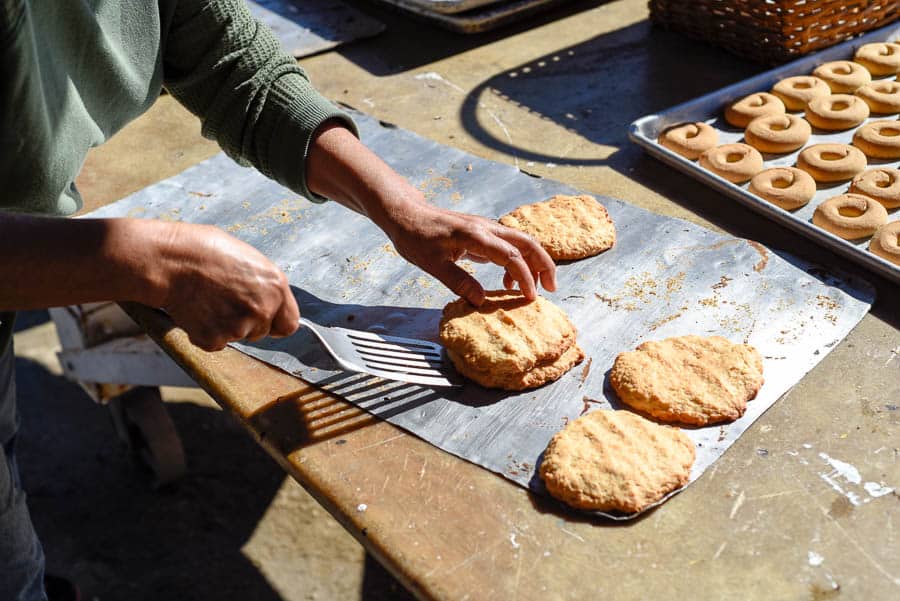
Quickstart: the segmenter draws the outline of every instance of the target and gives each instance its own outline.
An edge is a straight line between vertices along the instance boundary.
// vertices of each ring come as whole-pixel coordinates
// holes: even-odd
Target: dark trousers
[[[0,312],[0,601],[47,601],[43,586],[44,562],[43,552],[29,516],[25,493],[22,488],[15,457],[15,447],[17,427],[14,372],[15,362],[11,337],[13,314]]]

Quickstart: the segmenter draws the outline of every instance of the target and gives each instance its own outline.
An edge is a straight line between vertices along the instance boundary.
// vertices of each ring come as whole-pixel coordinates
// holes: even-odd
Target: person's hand
[[[159,253],[161,284],[157,293],[158,305],[166,310],[176,324],[185,330],[194,344],[208,351],[221,350],[228,342],[243,339],[253,341],[268,336],[288,336],[298,328],[299,310],[284,273],[256,249],[213,226],[180,224],[165,224],[172,227],[160,244]]]
[[[545,250],[528,235],[483,217],[450,211],[414,200],[400,205],[391,212],[390,224],[384,227],[399,254],[438,279],[452,291],[478,307],[484,302],[485,290],[475,278],[455,263],[464,257],[480,262],[491,262],[504,268],[503,286],[509,289],[516,283],[527,299],[536,298],[538,283],[551,292],[556,289],[555,264]]]
[[[362,144],[352,133],[335,121],[328,121],[313,136],[307,160],[308,186],[313,192],[332,199],[368,217],[386,233],[401,256],[435,277],[453,291],[478,307],[484,300],[484,290],[477,280],[455,263],[463,257],[495,263],[505,269],[504,286],[510,289],[516,282],[527,299],[535,299],[538,281],[548,291],[556,290],[555,264],[543,248],[527,235],[485,218],[446,210],[426,203],[421,193]]]

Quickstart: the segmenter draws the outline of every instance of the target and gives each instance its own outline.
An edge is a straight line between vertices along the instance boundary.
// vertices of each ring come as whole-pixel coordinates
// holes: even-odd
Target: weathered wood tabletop
[[[644,518],[631,523],[611,524],[565,513],[486,470],[473,466],[298,380],[232,350],[206,354],[156,312],[137,310],[147,331],[302,484],[401,581],[423,599],[775,599],[890,599],[900,597],[899,493],[868,497],[860,484],[869,481],[900,488],[900,341],[897,287],[871,275],[880,296],[871,314],[789,393],[777,403],[692,486]],[[435,140],[595,192],[746,237],[810,258],[847,267],[845,262],[738,206],[644,155],[625,138],[629,121],[746,77],[764,68],[647,25],[645,0],[622,0],[605,4],[580,3],[514,28],[475,38],[456,36],[359,3],[390,26],[385,35],[301,61],[324,94]],[[216,153],[215,145],[200,138],[198,122],[165,96],[146,115],[91,155],[78,182],[89,209],[113,201]],[[857,504],[848,492],[863,492]]]

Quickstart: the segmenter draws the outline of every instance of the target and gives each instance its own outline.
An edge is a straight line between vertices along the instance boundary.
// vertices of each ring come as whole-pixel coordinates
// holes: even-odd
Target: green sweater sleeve
[[[254,19],[242,0],[179,0],[174,7],[168,29],[163,32],[163,62],[164,84],[170,93],[201,119],[203,136],[216,140],[228,155],[242,164],[251,164],[264,174],[307,198],[318,201],[326,200],[310,192],[306,182],[306,161],[312,137],[317,128],[327,120],[339,119],[358,136],[358,131],[349,116],[319,94],[293,58],[282,51],[279,43],[272,32]]]

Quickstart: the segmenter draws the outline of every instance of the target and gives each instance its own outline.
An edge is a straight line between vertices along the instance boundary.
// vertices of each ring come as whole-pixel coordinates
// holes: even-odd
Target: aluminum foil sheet
[[[285,50],[297,58],[317,53],[357,39],[373,36],[386,29],[381,22],[337,0],[248,0],[247,4],[254,17],[266,24],[274,31]]]
[[[487,390],[472,384],[459,389],[427,389],[334,370],[327,356],[306,330],[286,339],[234,347],[318,385],[453,454],[484,467],[538,493],[545,494],[535,470],[551,436],[571,420],[591,411],[619,406],[606,380],[615,356],[646,340],[686,334],[716,334],[755,345],[765,358],[765,384],[742,418],[731,424],[686,430],[698,446],[691,481],[699,477],[761,414],[825,356],[865,315],[875,295],[865,281],[839,276],[747,240],[722,235],[684,221],[654,214],[611,198],[600,198],[615,222],[619,238],[614,248],[595,257],[558,266],[559,292],[545,295],[565,310],[579,330],[578,339],[588,358],[556,383],[520,394]],[[220,155],[96,212],[91,216],[130,216],[215,224],[261,250],[286,271],[304,315],[319,323],[435,340],[442,306],[454,298],[440,283],[402,260],[381,232],[367,220],[334,203],[315,205]],[[484,160],[356,113],[364,142],[423,191],[429,203],[496,218],[523,203],[545,199],[553,194],[578,192],[565,184],[528,175],[509,165]],[[500,287],[501,270],[493,265],[469,266],[488,287]]]
[[[794,211],[786,211],[748,192],[748,184],[736,185],[700,167],[698,163],[689,160],[659,145],[656,141],[660,133],[669,126],[688,121],[702,121],[709,124],[719,132],[720,144],[743,142],[743,131],[728,124],[721,115],[726,105],[754,92],[769,91],[776,82],[789,76],[810,74],[818,65],[835,60],[850,60],[861,45],[881,41],[896,41],[900,36],[900,29],[893,25],[811,55],[654,115],[645,116],[631,124],[630,137],[647,151],[668,164],[718,190],[735,200],[900,284],[900,267],[868,251],[870,238],[852,241],[844,240],[814,225],[812,219],[815,208],[825,200],[848,191],[850,181],[834,184],[819,184],[815,195],[809,204]],[[813,128],[813,134],[804,148],[819,143],[835,143],[850,144],[857,128],[845,131],[833,132]],[[765,167],[794,166],[801,149],[787,154],[763,154]],[[900,161],[868,159],[869,167],[900,167]],[[885,120],[897,120],[898,114],[886,115],[871,115],[867,122]],[[889,221],[900,220],[900,211],[889,211]]]

